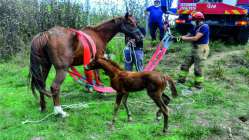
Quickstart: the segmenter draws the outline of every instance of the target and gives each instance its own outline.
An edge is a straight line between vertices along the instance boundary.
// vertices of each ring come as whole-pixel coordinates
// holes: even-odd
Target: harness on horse
[[[91,61],[91,59],[95,57],[96,53],[96,46],[94,42],[90,36],[81,31],[73,29],[70,29],[71,31],[76,33],[77,39],[81,42],[83,50],[83,66],[84,70],[85,68]],[[110,92],[116,92],[115,90],[110,87],[97,86],[96,84],[97,83],[93,81],[93,84],[90,84],[88,80],[81,74],[77,70],[74,66],[70,66],[70,69],[72,70],[68,70],[68,72],[73,79],[80,84],[83,85],[90,87],[93,87],[94,90],[101,93]],[[91,52],[92,49],[92,54]]]

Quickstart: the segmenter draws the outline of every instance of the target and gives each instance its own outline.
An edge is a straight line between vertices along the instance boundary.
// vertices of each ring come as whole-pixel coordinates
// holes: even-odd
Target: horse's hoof
[[[69,114],[65,112],[64,112],[62,113],[61,114],[62,118],[70,117],[69,116]]]
[[[93,93],[93,88],[86,88],[86,90],[85,88],[86,92],[91,93]]]

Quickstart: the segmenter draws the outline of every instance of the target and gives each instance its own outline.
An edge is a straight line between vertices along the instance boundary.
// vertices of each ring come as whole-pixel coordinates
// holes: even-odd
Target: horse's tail
[[[39,34],[34,37],[31,43],[30,62],[29,79],[31,87],[32,93],[35,97],[37,96],[35,90],[37,90],[41,93],[45,94],[45,95],[49,96],[51,95],[47,94],[49,92],[46,92],[45,87],[45,81],[46,79],[43,73],[42,72],[44,65],[42,64],[46,64],[51,63],[46,61],[50,61],[45,57],[44,58],[45,53],[45,49],[44,51],[45,46],[47,46],[48,39],[48,35],[47,32],[44,32]]]
[[[171,91],[173,97],[177,97],[178,96],[175,84],[173,80],[168,76],[164,76],[165,80],[168,81]]]

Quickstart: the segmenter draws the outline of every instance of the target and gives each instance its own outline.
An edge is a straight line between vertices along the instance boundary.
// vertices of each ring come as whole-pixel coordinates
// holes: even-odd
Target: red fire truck
[[[227,38],[225,39],[232,37],[235,42],[241,44],[245,44],[248,42],[249,30],[249,18],[248,14],[249,6],[249,0],[179,0],[178,3],[177,13],[179,14],[179,18],[176,21],[176,26],[177,30],[184,34],[189,30],[192,28],[191,21],[189,20],[189,16],[192,11],[201,11],[205,16],[205,21],[210,27],[211,38],[215,39],[222,38]]]

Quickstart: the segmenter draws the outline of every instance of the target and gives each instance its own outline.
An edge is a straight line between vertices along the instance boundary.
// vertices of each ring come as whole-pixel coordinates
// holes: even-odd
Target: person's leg
[[[143,71],[143,61],[144,53],[142,48],[140,49],[135,50],[136,59],[135,62],[136,70],[139,71]]]
[[[124,51],[124,55],[125,67],[124,65],[125,69],[125,70],[130,71],[132,71],[132,53],[129,47],[126,47]]]
[[[155,23],[149,23],[150,33],[152,41],[152,46],[156,45],[155,44],[154,42],[156,41],[156,31],[157,27]]]
[[[180,67],[180,73],[178,75],[178,83],[185,83],[187,75],[188,75],[189,69],[194,62],[193,56],[192,53],[193,53],[192,51],[190,55],[186,57],[184,61]]]
[[[204,81],[203,71],[204,65],[204,60],[208,58],[207,57],[209,53],[209,47],[207,46],[199,46],[199,47],[195,49],[194,58],[194,66],[195,82],[195,87],[200,89],[201,87],[202,89],[202,84]]]

